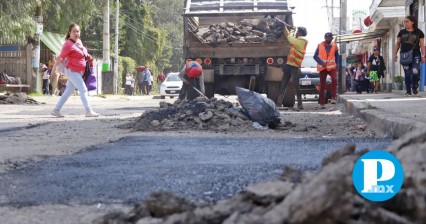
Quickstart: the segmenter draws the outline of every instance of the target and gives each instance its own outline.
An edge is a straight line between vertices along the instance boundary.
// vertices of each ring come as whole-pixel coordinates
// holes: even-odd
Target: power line
[[[138,34],[139,34],[144,37],[151,41],[155,42],[157,41],[153,39],[144,33],[139,29],[135,27],[131,24],[127,22],[124,22],[126,26],[127,26],[131,29]]]
[[[126,17],[135,23],[137,24],[135,25],[144,26],[130,17],[129,16],[123,13],[125,15],[126,15]],[[154,37],[153,37],[148,34],[145,35],[147,35],[151,37],[152,38],[156,38]],[[143,32],[142,30],[141,32]]]

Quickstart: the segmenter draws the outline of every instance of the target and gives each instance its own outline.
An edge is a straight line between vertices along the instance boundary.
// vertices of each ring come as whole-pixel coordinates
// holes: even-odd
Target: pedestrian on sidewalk
[[[320,101],[321,109],[325,109],[326,97],[325,92],[325,88],[327,75],[330,75],[332,83],[331,86],[331,104],[335,104],[336,102],[337,81],[338,59],[339,57],[338,52],[338,48],[336,44],[332,43],[333,37],[333,33],[327,32],[324,36],[325,41],[319,44],[315,52],[314,57],[315,61],[318,63],[317,68],[320,74]]]
[[[365,76],[362,63],[356,63],[355,65],[357,66],[354,71],[354,90],[358,93],[356,94],[361,94],[363,90],[364,89],[366,88],[364,82],[365,84]]]
[[[87,117],[96,117],[100,115],[93,111],[88,101],[88,91],[83,79],[82,76],[84,74],[86,67],[86,57],[89,62],[92,61],[92,56],[88,54],[87,50],[80,39],[80,27],[76,24],[72,23],[69,27],[69,29],[65,39],[66,41],[63,46],[61,52],[52,69],[52,72],[57,71],[56,70],[63,60],[67,59],[65,67],[65,73],[68,78],[67,87],[52,111],[51,114],[56,117],[64,117],[60,112],[61,108],[72,94],[77,87],[80,97],[86,112],[85,115]]]
[[[410,96],[413,92],[414,95],[418,94],[418,90],[420,77],[420,62],[424,64],[426,60],[424,40],[424,34],[417,26],[417,19],[413,16],[407,16],[404,20],[404,24],[405,28],[399,31],[395,47],[394,57],[394,61],[397,62],[398,58],[398,51],[401,50],[401,53],[408,52],[412,51],[412,60],[411,64],[403,65],[402,64],[405,76],[406,96]]]
[[[164,73],[164,67],[163,69],[159,75],[158,74],[157,79],[158,89],[160,89],[161,84],[165,81],[166,77]]]
[[[42,84],[43,95],[49,95],[49,79],[50,75],[49,74],[48,67],[44,64],[42,64],[42,72],[43,86]]]
[[[148,66],[146,66],[145,69],[142,74],[142,94],[145,95],[150,95],[150,86],[152,81],[151,72]]]
[[[134,82],[134,80],[132,74],[128,73],[126,76],[125,89],[125,95],[132,95],[132,85]]]
[[[52,71],[52,69],[56,61],[56,55],[54,54],[52,54],[50,59],[47,64],[48,71],[49,75],[49,81],[50,85],[48,86],[52,87],[48,89],[51,89],[50,94],[53,95],[59,95],[58,92],[58,83],[60,74],[57,72],[56,71]]]
[[[305,55],[308,42],[304,37],[307,35],[307,31],[305,27],[298,27],[295,35],[287,29],[285,25],[285,32],[287,39],[291,45],[291,47],[287,56],[287,61],[283,69],[284,74],[280,86],[280,95],[279,95],[276,103],[277,107],[281,107],[284,98],[285,92],[289,82],[290,78],[293,77],[293,87],[296,91],[298,106],[299,109],[303,109],[301,93],[299,83],[301,72],[301,65]]]
[[[381,76],[383,79],[384,75],[384,70],[386,70],[383,57],[379,54],[379,48],[375,47],[373,53],[370,57],[368,62],[367,71],[367,75],[368,73],[370,78],[370,82],[373,86],[372,91],[373,91],[377,94],[379,92],[380,88],[380,80]]]

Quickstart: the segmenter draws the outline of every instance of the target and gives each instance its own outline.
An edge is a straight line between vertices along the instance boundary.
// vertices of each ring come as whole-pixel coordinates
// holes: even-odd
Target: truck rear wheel
[[[214,83],[205,83],[205,92],[206,96],[210,99],[212,97],[214,97]]]
[[[283,104],[284,107],[294,107],[295,103],[295,96],[296,92],[294,88],[292,78],[287,86],[283,100],[282,104]]]
[[[273,101],[276,102],[278,99],[279,94],[280,82],[277,82],[269,81],[267,85],[267,97]]]

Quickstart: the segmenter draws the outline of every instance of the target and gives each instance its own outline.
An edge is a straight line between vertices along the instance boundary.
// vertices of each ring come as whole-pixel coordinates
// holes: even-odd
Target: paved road
[[[211,137],[196,137],[190,138],[168,137],[163,138],[157,137],[128,137],[116,142],[95,147],[83,152],[67,156],[52,157],[42,161],[33,163],[19,169],[0,175],[0,205],[24,206],[29,205],[59,204],[130,203],[141,200],[153,191],[162,189],[175,192],[195,200],[215,200],[233,195],[250,183],[273,179],[280,174],[284,164],[290,164],[305,170],[318,169],[322,158],[336,148],[345,143],[352,142],[357,143],[358,149],[370,147],[374,149],[386,148],[392,139],[293,139],[271,138],[243,138],[231,137],[223,139]]]

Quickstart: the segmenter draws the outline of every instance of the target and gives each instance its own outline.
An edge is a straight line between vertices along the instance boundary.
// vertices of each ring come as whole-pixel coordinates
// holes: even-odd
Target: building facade
[[[395,45],[397,40],[397,33],[405,27],[403,22],[406,16],[410,15],[415,16],[418,20],[418,28],[424,32],[426,31],[425,16],[425,0],[373,0],[369,8],[369,17],[365,19],[365,23],[368,27],[368,31],[363,32],[350,35],[343,35],[339,37],[338,41],[347,44],[347,53],[348,58],[357,58],[358,61],[362,61],[366,65],[368,58],[368,56],[372,54],[374,48],[377,47],[380,49],[380,54],[384,57],[387,69],[385,73],[385,77],[382,81],[381,90],[390,92],[395,89],[395,85],[392,80],[396,76],[405,76],[402,67],[398,62],[393,61],[395,49]],[[424,84],[421,84],[420,91],[424,90]],[[422,65],[422,74],[426,72]]]

